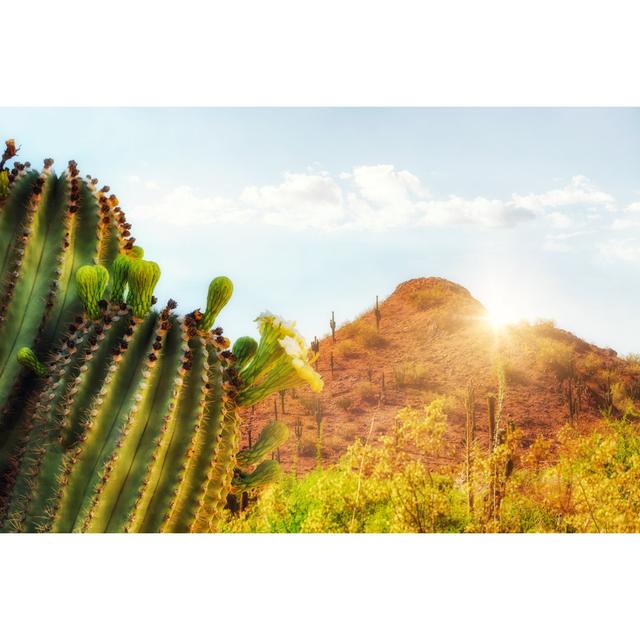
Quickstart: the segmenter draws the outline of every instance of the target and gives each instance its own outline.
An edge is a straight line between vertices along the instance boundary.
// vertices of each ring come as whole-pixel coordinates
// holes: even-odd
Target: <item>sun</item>
[[[513,314],[506,309],[492,309],[488,310],[484,318],[488,325],[496,332],[501,332],[510,324],[514,322]]]

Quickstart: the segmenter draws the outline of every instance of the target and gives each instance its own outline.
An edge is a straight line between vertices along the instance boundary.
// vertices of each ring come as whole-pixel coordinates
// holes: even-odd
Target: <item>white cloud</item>
[[[635,202],[630,204],[626,207],[625,206],[624,212],[630,214],[640,214],[640,200],[639,202]]]
[[[481,196],[468,198],[455,195],[436,198],[416,175],[406,170],[399,170],[389,164],[357,166],[336,176],[314,167],[303,173],[286,172],[279,184],[246,186],[237,197],[221,197],[204,194],[185,184],[163,194],[157,186],[134,175],[129,179],[134,183],[139,183],[158,195],[152,200],[146,195],[143,204],[132,210],[133,216],[181,225],[199,226],[226,223],[261,224],[299,229],[333,230],[342,229],[360,229],[383,231],[398,228],[473,226],[489,228],[509,227],[538,217],[542,224],[555,229],[574,227],[574,211],[559,211],[555,209],[578,205],[608,209],[614,206],[615,198],[599,190],[585,176],[575,176],[564,188],[522,196],[514,194],[510,200],[492,199]],[[599,214],[584,211],[578,229],[591,217]]]
[[[545,216],[548,221],[553,228],[560,229],[565,229],[570,227],[572,223],[571,218],[567,215],[557,211],[548,214]]]
[[[534,217],[532,213],[516,206],[509,202],[504,202],[500,200],[490,200],[480,197],[469,199],[452,196],[446,200],[425,202],[421,207],[425,215],[422,221],[424,225],[431,226],[478,225],[486,227],[509,227]]]
[[[595,207],[601,207],[609,211],[615,210],[615,198],[611,195],[598,189],[589,179],[582,175],[578,175],[571,178],[570,182],[562,188],[548,191],[541,193],[522,196],[514,194],[512,198],[515,204],[535,212],[542,212],[546,209],[579,205],[585,205]]]
[[[599,245],[600,256],[607,261],[614,261],[618,260],[626,262],[636,262],[640,261],[640,243],[632,239],[610,239]]]

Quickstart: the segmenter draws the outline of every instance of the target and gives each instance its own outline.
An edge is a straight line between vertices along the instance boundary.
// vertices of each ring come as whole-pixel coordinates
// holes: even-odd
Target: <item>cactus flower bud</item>
[[[233,488],[237,491],[246,491],[264,486],[265,485],[271,483],[279,478],[282,472],[281,468],[278,462],[274,460],[265,460],[259,464],[253,472],[248,474],[242,473],[233,479]]]
[[[257,464],[269,454],[287,441],[289,434],[289,429],[282,421],[273,421],[263,429],[258,439],[252,447],[238,453],[237,458],[238,464],[242,466],[248,466]]]
[[[129,292],[127,298],[127,303],[132,309],[134,316],[139,317],[144,317],[149,311],[152,304],[153,292],[156,285],[160,277],[160,268],[158,264],[152,261],[140,260],[133,260],[130,265],[128,275]]]
[[[223,275],[212,280],[208,289],[207,306],[205,311],[198,325],[201,330],[205,331],[209,331],[223,307],[227,304],[233,292],[233,284],[231,280]]]
[[[134,259],[142,259],[144,256],[144,249],[138,245],[134,245],[129,252],[129,256]]]
[[[247,362],[256,352],[258,345],[257,341],[251,337],[245,336],[237,339],[233,345],[232,352],[236,360],[238,366],[240,366]]]
[[[112,270],[113,282],[110,301],[114,304],[119,304],[124,302],[124,296],[129,270],[132,260],[128,255],[120,254],[115,259],[112,266]]]
[[[17,353],[17,359],[20,364],[32,371],[38,376],[43,377],[47,375],[48,370],[38,359],[34,352],[28,347],[22,347]]]
[[[96,319],[100,317],[100,310],[99,303],[103,296],[109,280],[109,274],[106,268],[100,265],[90,266],[86,265],[79,268],[76,273],[76,284],[79,296],[82,302],[86,312],[91,318]]]

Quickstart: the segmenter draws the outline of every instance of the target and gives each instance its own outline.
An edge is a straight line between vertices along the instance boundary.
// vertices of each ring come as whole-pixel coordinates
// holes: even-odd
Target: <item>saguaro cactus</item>
[[[335,345],[336,340],[335,335],[336,326],[334,310],[331,313],[331,319],[329,323],[330,325],[332,337],[332,341]]]
[[[215,531],[229,493],[251,489],[278,475],[273,463],[251,468],[277,438],[259,438],[260,454],[245,453],[238,461],[240,410],[277,391],[305,383],[315,390],[322,389],[322,380],[311,365],[308,349],[293,325],[267,312],[257,318],[261,341],[240,337],[232,349],[221,328],[212,329],[217,315],[231,297],[232,285],[227,277],[212,280],[205,308],[177,317],[172,299],[158,312],[153,292],[161,273],[158,264],[144,259],[116,197],[92,178],[82,178],[74,161],[59,177],[52,170],[53,161],[47,159],[40,173],[19,162],[0,173],[0,244],[3,277],[0,286],[0,531],[150,531]],[[16,147],[11,140],[3,157],[15,155]]]

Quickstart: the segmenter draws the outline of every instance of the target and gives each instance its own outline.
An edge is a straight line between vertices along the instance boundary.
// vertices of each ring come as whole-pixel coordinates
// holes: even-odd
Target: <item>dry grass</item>
[[[364,402],[371,404],[375,403],[378,399],[379,395],[379,390],[371,383],[367,381],[361,381],[356,385],[354,390],[359,399]]]
[[[335,348],[335,353],[338,358],[349,359],[360,358],[363,354],[362,350],[359,346],[353,339],[348,338],[339,342],[338,343]]]
[[[413,388],[424,389],[428,384],[428,377],[426,368],[423,364],[412,362],[414,363],[404,363],[394,368],[394,376],[396,387],[400,389],[409,388]]]
[[[351,408],[353,403],[352,399],[348,396],[342,396],[336,399],[336,405],[341,409],[348,412]]]
[[[426,310],[438,307],[445,303],[447,299],[451,297],[451,293],[447,291],[443,288],[438,286],[435,286],[430,288],[417,291],[411,295],[411,302],[420,310]]]

